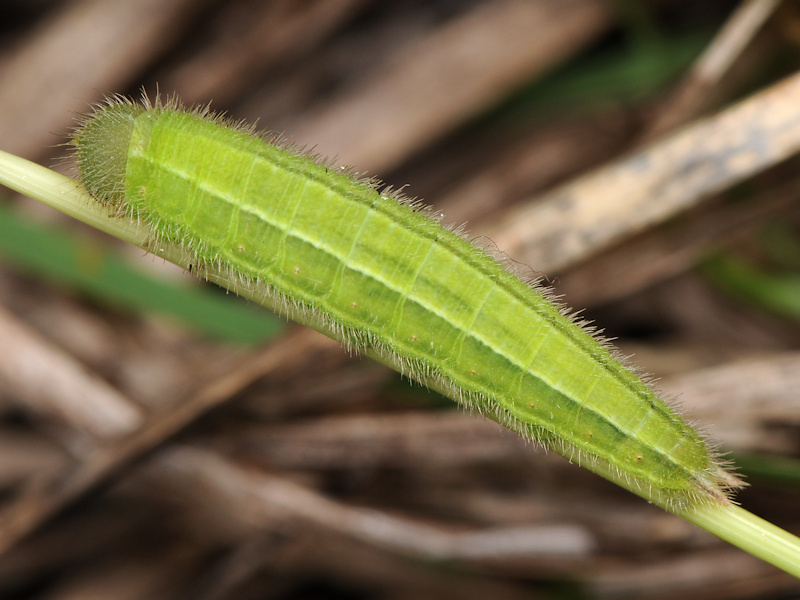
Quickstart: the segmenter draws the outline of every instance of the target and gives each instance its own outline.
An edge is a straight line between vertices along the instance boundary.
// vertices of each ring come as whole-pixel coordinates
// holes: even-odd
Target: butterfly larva
[[[739,482],[723,468],[701,436],[602,344],[549,300],[546,290],[523,282],[481,249],[436,222],[416,206],[380,192],[373,182],[361,181],[253,134],[252,130],[198,110],[185,110],[175,102],[139,105],[116,97],[87,117],[74,136],[81,179],[91,195],[149,226],[154,242],[184,246],[197,270],[213,265],[228,271],[233,279],[262,290],[267,303],[295,320],[328,333],[349,347],[371,355],[424,384],[589,468],[609,474],[664,504],[680,507],[704,500],[727,502],[727,491]]]

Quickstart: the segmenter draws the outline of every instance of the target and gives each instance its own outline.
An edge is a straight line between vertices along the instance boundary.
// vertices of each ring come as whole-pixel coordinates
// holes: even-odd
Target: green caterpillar
[[[371,355],[417,381],[555,451],[667,505],[680,508],[704,501],[728,503],[728,492],[740,484],[698,434],[643,381],[613,356],[613,352],[551,301],[546,289],[521,281],[487,253],[436,221],[428,210],[378,189],[374,181],[363,181],[254,134],[252,129],[200,110],[186,110],[175,101],[138,104],[114,97],[83,121],[73,137],[81,179],[91,195],[122,213],[149,225],[154,244],[173,244],[185,248],[200,275],[210,266],[228,272],[235,282],[261,294],[264,304],[301,323],[326,333],[353,350]]]

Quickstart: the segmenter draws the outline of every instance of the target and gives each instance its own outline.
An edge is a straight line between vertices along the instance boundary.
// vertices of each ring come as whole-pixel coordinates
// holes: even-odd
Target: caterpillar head
[[[143,107],[128,101],[122,102],[115,98],[104,104],[97,106],[94,112],[86,117],[79,125],[72,137],[72,143],[76,148],[77,164],[81,180],[88,191],[99,200],[117,205],[125,200],[125,182],[128,151],[135,120],[144,111]]]

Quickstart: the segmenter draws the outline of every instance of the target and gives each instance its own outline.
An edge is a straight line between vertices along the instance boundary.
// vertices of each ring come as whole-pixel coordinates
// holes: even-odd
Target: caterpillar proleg
[[[647,492],[662,504],[683,508],[701,502],[728,502],[728,491],[740,485],[697,431],[616,356],[610,347],[584,329],[552,301],[545,288],[522,281],[488,253],[432,219],[426,209],[380,189],[374,181],[361,180],[202,109],[185,109],[176,101],[139,104],[113,97],[83,121],[73,137],[81,180],[94,198],[149,226],[154,243],[170,243],[186,248],[199,275],[210,264],[228,271],[237,282],[260,289],[265,304],[299,322],[329,334],[353,350],[373,356],[393,368],[576,462]]]

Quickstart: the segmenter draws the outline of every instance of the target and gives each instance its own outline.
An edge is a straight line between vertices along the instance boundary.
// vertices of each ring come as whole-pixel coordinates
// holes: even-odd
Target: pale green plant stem
[[[65,176],[19,157],[0,151],[0,183],[115,237],[135,245],[184,268],[190,268],[190,259],[185,251],[169,245],[154,247],[146,228],[124,216],[109,216],[109,209],[90,196],[77,182]],[[800,539],[734,504],[704,504],[685,509],[680,509],[660,504],[666,510],[702,528],[753,555],[795,576],[800,578]],[[209,280],[269,308],[274,309],[269,300],[243,287],[242,282],[233,280],[226,271],[208,267],[204,274]],[[595,472],[651,502],[659,504],[653,497],[627,484],[624,477],[611,470],[595,467]],[[386,361],[382,356],[374,356],[377,360]],[[320,324],[319,329],[324,333],[328,333]]]
[[[800,578],[800,538],[751,513],[735,503],[724,504],[720,503],[704,504],[682,509],[667,505],[650,496],[645,492],[630,485],[623,479],[606,469],[589,467],[598,474],[610,480],[652,503],[694,524],[737,547],[795,576]]]
[[[689,509],[672,511],[678,516],[696,525],[753,555],[795,576],[800,578],[800,540],[795,536],[735,504],[724,505],[704,505]]]

